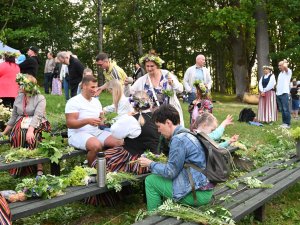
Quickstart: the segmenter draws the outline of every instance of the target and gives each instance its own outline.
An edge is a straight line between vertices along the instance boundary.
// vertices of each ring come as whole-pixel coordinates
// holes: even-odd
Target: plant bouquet
[[[26,197],[30,198],[33,197],[40,197],[45,199],[49,199],[64,194],[64,191],[68,185],[68,184],[67,180],[61,177],[58,177],[50,175],[43,175],[37,178],[26,178],[22,180],[22,182],[17,185],[16,190],[16,191],[20,193],[21,192],[25,193]]]
[[[145,216],[150,215],[156,214],[164,216],[174,217],[178,220],[182,220],[186,221],[195,222],[199,224],[223,225],[234,225],[235,221],[231,217],[231,213],[227,209],[220,207],[211,207],[203,210],[202,208],[196,208],[185,205],[174,203],[171,199],[167,199],[162,205],[158,207],[158,209],[152,212],[145,212],[140,210],[136,217],[136,221],[142,220]]]
[[[2,101],[4,100],[0,99],[0,122],[6,123],[9,119],[10,118],[12,113],[12,109],[9,108],[4,106],[2,103]]]
[[[67,178],[68,184],[68,186],[79,186],[88,185],[90,180],[90,176],[97,174],[97,170],[95,168],[85,167],[75,166]]]
[[[104,121],[105,125],[109,126],[109,127],[114,123],[115,123],[116,120],[114,119],[119,115],[115,112],[109,112],[111,113],[106,113],[104,117]]]
[[[208,92],[208,91],[204,83],[200,80],[196,80],[193,84],[193,86],[194,86],[201,91],[202,95],[206,95]]]
[[[166,163],[168,160],[166,156],[162,153],[158,155],[157,154],[153,154],[152,152],[148,150],[149,151],[145,151],[141,156],[149,159],[155,162]]]
[[[108,172],[106,178],[106,182],[107,188],[111,189],[113,188],[117,192],[121,191],[122,187],[122,182],[127,181],[131,183],[132,185],[139,181],[138,180],[133,174],[132,174],[124,172]]]

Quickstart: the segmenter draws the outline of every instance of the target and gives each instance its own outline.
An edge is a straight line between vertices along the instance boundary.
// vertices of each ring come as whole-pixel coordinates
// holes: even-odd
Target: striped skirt
[[[26,137],[27,129],[22,129],[21,126],[22,118],[24,117],[21,117],[16,123],[12,129],[11,133],[10,134],[10,141],[13,148],[17,148],[21,147],[31,149],[31,150],[37,147],[38,143],[42,140],[42,132],[50,132],[51,130],[50,122],[46,121],[42,123],[41,123],[39,127],[35,129],[34,130],[35,142],[32,144],[28,144],[26,140]],[[33,173],[35,169],[32,165],[27,167],[17,168],[12,169],[9,171],[11,175],[16,176],[25,176]]]
[[[260,96],[259,101],[258,110],[258,114],[257,118],[259,122],[264,122],[268,123],[272,122],[277,121],[277,110],[276,99],[276,95],[274,91],[270,90],[271,91],[266,92],[264,97]]]
[[[132,155],[126,150],[122,147],[114,147],[116,148],[109,149],[105,151],[105,154],[107,171],[111,172],[115,172],[119,171],[132,173],[137,175],[142,174],[149,172],[148,167],[141,167],[137,162],[131,163],[129,162],[136,161],[141,155]],[[126,187],[124,187],[121,192],[122,193],[117,193],[113,190],[105,193],[87,198],[83,201],[87,204],[96,205],[115,206],[122,197],[122,195],[125,196],[124,191],[130,191],[130,189]],[[92,165],[92,166],[96,167],[96,159]]]
[[[0,224],[3,225],[11,225],[12,223],[11,221],[12,217],[11,212],[9,208],[8,204],[5,198],[0,194]]]

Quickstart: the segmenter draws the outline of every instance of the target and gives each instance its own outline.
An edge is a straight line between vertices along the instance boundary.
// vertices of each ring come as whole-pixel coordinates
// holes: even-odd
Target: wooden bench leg
[[[56,176],[60,176],[60,165],[55,163],[51,163],[50,166],[51,167],[50,170],[51,170],[51,174]]]
[[[257,220],[261,222],[263,222],[265,219],[265,205],[262,205],[262,206],[255,210],[254,212],[254,216],[255,220]]]

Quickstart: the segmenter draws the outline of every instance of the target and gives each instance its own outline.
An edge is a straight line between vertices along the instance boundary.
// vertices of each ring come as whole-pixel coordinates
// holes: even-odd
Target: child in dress
[[[204,84],[200,81],[197,81],[193,83],[196,88],[196,98],[189,106],[189,113],[191,113],[191,123],[190,129],[191,131],[196,128],[194,125],[196,118],[204,112],[207,112],[212,113],[212,111],[213,105],[209,97],[208,90]]]
[[[196,130],[195,128],[194,132],[203,132],[207,134],[210,138],[216,141],[218,141],[222,136],[224,132],[227,125],[229,125],[233,124],[233,120],[231,115],[228,115],[226,119],[218,126],[218,122],[216,118],[210,113],[206,112],[204,112],[199,116],[198,116],[195,122]],[[220,147],[226,148],[231,144],[237,141],[239,137],[239,135],[234,135],[227,141],[220,143],[219,146]]]
[[[55,60],[56,64],[53,72],[52,87],[52,89],[51,94],[54,95],[62,95],[62,83],[60,79],[60,71],[61,65],[57,59],[56,57]]]
[[[297,85],[297,81],[294,80],[292,83],[293,86],[292,87],[290,91],[291,96],[292,100],[292,115],[294,119],[298,120],[298,116],[300,100],[299,99],[300,89]]]

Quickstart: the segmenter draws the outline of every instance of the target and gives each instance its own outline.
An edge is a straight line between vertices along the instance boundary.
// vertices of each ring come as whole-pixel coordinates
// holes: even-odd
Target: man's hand
[[[144,157],[141,157],[138,159],[138,163],[143,167],[149,167],[151,163],[152,161],[153,163],[153,161],[149,159]]]
[[[89,118],[88,123],[89,125],[94,126],[98,126],[102,124],[102,120],[99,118]]]
[[[102,87],[99,87],[95,93],[94,96],[98,96],[102,93],[103,89]]]

